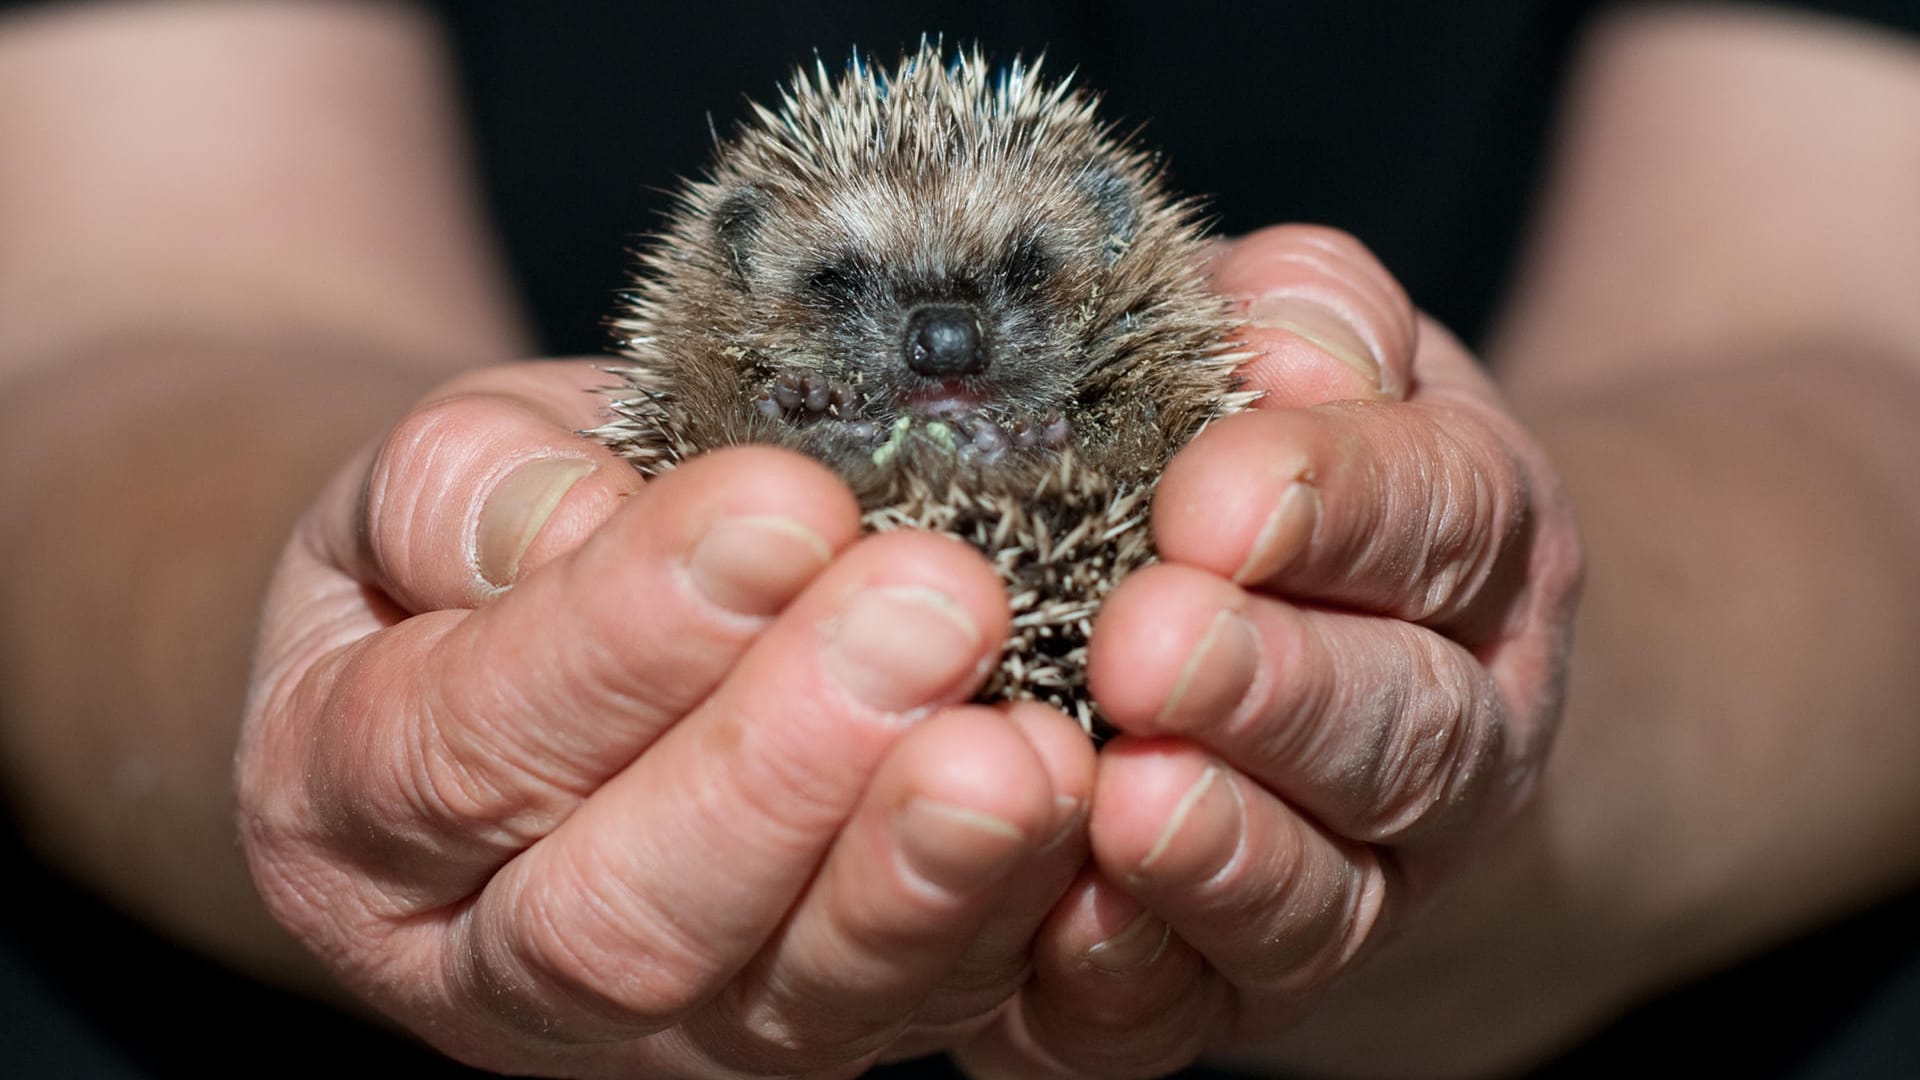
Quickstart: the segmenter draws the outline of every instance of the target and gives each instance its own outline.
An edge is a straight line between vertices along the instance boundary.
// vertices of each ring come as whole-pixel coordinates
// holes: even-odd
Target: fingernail
[[[1245,584],[1265,581],[1279,572],[1306,550],[1321,514],[1321,504],[1317,486],[1304,479],[1296,479],[1284,490],[1261,529],[1247,558],[1233,576],[1234,583]]]
[[[475,566],[483,580],[498,589],[512,585],[519,574],[520,560],[566,493],[594,468],[590,460],[566,457],[548,457],[526,462],[503,478],[488,497],[477,519],[474,546]]]
[[[1217,613],[1189,656],[1156,719],[1156,725],[1164,729],[1184,730],[1225,716],[1246,697],[1258,670],[1257,646],[1252,626],[1236,611],[1224,610]]]
[[[967,896],[997,881],[1025,853],[1025,834],[1010,822],[979,810],[916,797],[905,804],[895,820],[904,875],[932,895],[949,898]]]
[[[1237,848],[1241,840],[1242,813],[1238,795],[1220,765],[1213,765],[1197,778],[1176,804],[1166,824],[1147,854],[1140,861],[1132,874],[1136,879],[1145,877],[1171,856],[1184,867],[1201,867],[1209,870],[1222,866]]]
[[[1249,324],[1257,328],[1285,330],[1298,335],[1330,354],[1357,372],[1376,390],[1381,386],[1381,365],[1375,352],[1346,319],[1324,304],[1298,296],[1278,293],[1253,298],[1248,307]]]
[[[722,518],[713,523],[699,540],[687,561],[688,572],[697,589],[721,609],[759,617],[779,612],[832,558],[832,549],[820,535],[804,525],[787,517],[747,515]]]
[[[829,628],[823,666],[856,700],[883,712],[899,713],[925,706],[954,689],[959,680],[977,670],[981,633],[965,609],[949,597],[925,586],[879,586],[858,593]]]
[[[1112,937],[1088,947],[1082,955],[1087,963],[1106,972],[1118,974],[1146,967],[1164,952],[1171,938],[1170,925],[1144,909],[1139,915]]]

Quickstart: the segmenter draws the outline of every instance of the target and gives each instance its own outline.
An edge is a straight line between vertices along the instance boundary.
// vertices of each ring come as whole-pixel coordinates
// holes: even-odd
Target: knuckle
[[[248,780],[244,768],[238,788],[237,838],[258,892],[273,916],[285,924],[323,905],[312,891],[301,886],[306,876],[301,869],[314,861],[310,847],[299,834],[300,812],[287,805],[288,799],[271,794],[266,790],[280,785],[259,785]]]
[[[417,827],[418,817],[405,813],[406,787],[396,779],[406,766],[389,754],[392,733],[383,731],[382,717],[372,715],[368,697],[359,690],[367,663],[364,653],[350,662],[320,708],[331,719],[331,730],[324,732],[333,748],[325,754],[311,754],[303,771],[304,789],[315,823],[341,847],[356,853],[362,861],[379,866],[398,866],[417,862],[432,847]]]
[[[1393,715],[1383,717],[1382,734],[1370,773],[1366,806],[1353,827],[1354,838],[1377,844],[1402,844],[1454,821],[1469,803],[1489,758],[1491,737],[1499,727],[1486,713],[1491,697],[1445,641],[1410,630],[1406,636],[1411,669],[1410,689]]]
[[[508,733],[476,730],[474,723],[445,720],[444,706],[423,702],[401,753],[392,761],[392,782],[398,790],[407,816],[451,837],[484,858],[502,860],[528,847],[552,828],[552,808],[557,804],[571,805],[572,794],[518,766],[517,762],[538,760],[538,755],[518,751]]]
[[[1320,252],[1336,266],[1346,270],[1377,301],[1384,301],[1386,308],[1380,313],[1391,320],[1393,333],[1404,339],[1402,346],[1410,351],[1416,331],[1416,317],[1411,300],[1397,279],[1373,250],[1351,232],[1330,226],[1307,226],[1301,237],[1301,243]]]
[[[475,876],[517,854],[549,830],[555,810],[570,805],[555,785],[513,768],[513,755],[449,716],[446,706],[430,693],[413,693],[396,703],[391,685],[394,656],[375,656],[372,649],[358,649],[344,661],[322,700],[308,703],[307,712],[326,717],[325,753],[296,748],[303,826],[316,841],[423,904],[442,902],[477,883]],[[414,646],[432,648],[417,638]],[[289,795],[265,795],[285,801]]]
[[[1326,988],[1351,968],[1379,932],[1386,891],[1385,875],[1376,856],[1368,849],[1355,852],[1339,874],[1303,874],[1289,882],[1269,908],[1262,947],[1253,948],[1236,957],[1217,961],[1230,982],[1244,989],[1292,996],[1313,994]],[[1306,889],[1325,890],[1331,878],[1337,878],[1333,895],[1306,895]]]
[[[1289,970],[1264,988],[1287,994],[1311,994],[1324,990],[1351,969],[1380,933],[1386,888],[1377,861],[1367,860],[1351,874],[1343,904],[1336,905],[1334,913],[1322,916],[1306,936],[1314,945]]]
[[[1462,615],[1464,608],[1482,596],[1523,531],[1528,517],[1527,490],[1512,452],[1488,433],[1471,433],[1438,424],[1432,430],[1438,451],[1430,478],[1434,509],[1427,519],[1420,561],[1423,586],[1413,617],[1418,620],[1445,620]]]
[[[557,860],[543,867],[542,876],[521,888],[491,947],[473,950],[482,1000],[506,1018],[533,1016],[546,1026],[556,1001],[606,1026],[581,1032],[583,1037],[634,1036],[659,1030],[690,1014],[710,997],[724,972],[718,959],[677,932],[671,920],[658,917],[633,890],[607,888],[611,875],[593,877],[571,860]]]
[[[256,688],[254,700],[250,701],[235,759],[234,787],[243,841],[265,845],[293,832],[307,817],[303,803],[305,785],[287,783],[289,776],[301,776],[311,767],[307,755],[299,744],[306,727],[298,719],[313,712],[306,704],[311,684],[309,680],[276,679],[269,685]]]
[[[866,762],[878,756],[878,746],[862,748],[847,738],[855,726],[827,708],[799,706],[790,715],[752,716],[736,713],[723,718],[726,731],[715,736],[739,739],[740,749],[713,781],[724,787],[724,802],[735,807],[740,825],[735,836],[765,845],[768,852],[810,849],[843,820],[862,780]]]
[[[257,890],[268,912],[298,939],[330,956],[334,963],[358,965],[381,951],[374,943],[393,928],[395,916],[408,911],[406,892],[372,874],[369,860],[395,854],[376,810],[361,810],[362,801],[349,794],[351,785],[336,754],[312,754],[308,727],[287,721],[286,712],[317,712],[314,688],[305,682],[277,689],[262,703],[250,707],[249,729],[235,764],[236,836]]]
[[[386,877],[399,868],[419,865],[424,839],[393,819],[394,789],[380,783],[383,741],[372,734],[364,702],[355,689],[366,660],[363,650],[329,662],[326,677],[313,671],[293,685],[276,688],[254,706],[236,763],[235,790],[240,813],[239,838],[259,878],[284,865],[329,864],[354,878]],[[322,730],[314,730],[316,718],[324,718]]]
[[[567,726],[568,738],[555,738],[555,731],[527,730],[526,760],[543,762],[557,773],[574,775],[576,784],[598,778],[621,763],[608,757],[610,747],[627,740],[647,740],[692,711],[716,689],[751,639],[751,632],[736,625],[725,625],[676,600],[656,605],[636,627],[629,592],[623,587],[572,605],[576,628],[550,666],[513,682],[524,698],[516,714],[527,718],[550,714],[619,718],[619,727],[586,732]]]
[[[942,914],[945,905],[919,892],[876,882],[876,891],[884,890],[884,899],[840,898],[826,906],[824,934],[846,966],[870,970],[885,970],[895,967],[904,950],[916,944],[914,931],[922,920]],[[890,1022],[911,1006],[898,1000],[876,999],[845,1007],[845,1013],[869,1025]]]

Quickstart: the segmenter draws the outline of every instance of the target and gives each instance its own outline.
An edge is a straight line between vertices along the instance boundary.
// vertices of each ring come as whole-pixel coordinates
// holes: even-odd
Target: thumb
[[[608,379],[590,360],[525,363],[486,368],[446,384],[409,413],[386,437],[339,476],[302,527],[302,536],[320,550],[321,561],[378,590],[409,613],[476,607],[531,571],[574,549],[644,483],[635,470],[605,447],[576,433],[595,422],[596,398],[590,392]]]
[[[1414,309],[1404,290],[1373,254],[1353,236],[1324,226],[1289,224],[1267,228],[1221,245],[1208,269],[1213,289],[1239,299],[1247,321],[1240,334],[1255,356],[1240,368],[1249,388],[1263,392],[1263,406],[1304,406],[1339,400],[1400,400],[1409,394],[1416,329]]]

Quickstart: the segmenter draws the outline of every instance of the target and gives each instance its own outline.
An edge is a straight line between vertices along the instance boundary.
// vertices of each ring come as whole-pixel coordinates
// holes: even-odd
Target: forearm
[[[1681,12],[1628,17],[1600,35],[1576,99],[1561,167],[1494,357],[1523,416],[1552,449],[1584,522],[1590,568],[1563,734],[1532,838],[1563,899],[1561,958],[1588,983],[1590,1018],[1920,880],[1919,728],[1920,655],[1920,491],[1910,475],[1920,450],[1920,332],[1907,299],[1920,275],[1907,235],[1920,221],[1920,201],[1896,181],[1915,152],[1910,118],[1920,114],[1920,52],[1845,28],[1767,16]]]
[[[1920,276],[1907,235],[1920,223],[1920,201],[1895,181],[1916,151],[1910,118],[1920,114],[1920,52],[1840,27],[1754,15],[1678,13],[1629,16],[1599,36],[1573,109],[1563,161],[1494,357],[1523,416],[1553,450],[1583,520],[1590,566],[1564,731],[1533,836],[1567,906],[1557,917],[1601,1011],[1751,951],[1920,880],[1920,793],[1910,781],[1920,762],[1920,676],[1910,659],[1920,652],[1920,491],[1911,476],[1920,446],[1920,330],[1907,297]]]
[[[1642,993],[1738,956],[1920,880],[1920,792],[1910,780],[1920,765],[1920,675],[1910,661],[1920,650],[1919,506],[1908,473],[1920,454],[1920,384],[1899,363],[1837,355],[1815,366],[1798,356],[1742,364],[1737,382],[1705,371],[1575,403],[1538,418],[1581,511],[1590,551],[1589,589],[1577,633],[1566,724],[1547,795],[1547,846],[1589,906],[1571,926],[1612,926],[1622,947],[1609,952],[1622,993]]]
[[[255,899],[233,837],[232,757],[258,604],[270,569],[296,515],[340,462],[427,388],[427,379],[390,360],[318,352],[245,350],[180,340],[129,346],[81,357],[10,385],[0,404],[0,562],[24,569],[0,581],[0,726],[7,793],[30,843],[63,868],[106,892],[130,912],[233,962],[281,969],[293,959]]]
[[[259,595],[292,521],[326,476],[430,386],[461,368],[525,352],[513,299],[476,212],[434,27],[402,5],[185,3],[62,8],[0,20],[0,162],[34,164],[0,172],[0,560],[13,569],[0,585],[0,779],[34,846],[135,912],[233,960],[274,963],[277,934],[259,913],[233,843],[231,762]]]
[[[1920,858],[1909,842],[1920,819],[1920,797],[1908,779],[1920,764],[1920,684],[1910,660],[1920,645],[1920,491],[1910,476],[1920,448],[1920,334],[1910,297],[1920,278],[1912,232],[1920,226],[1920,200],[1903,180],[1920,151],[1920,48],[1842,25],[1720,8],[1629,14],[1598,34],[1574,97],[1562,159],[1494,357],[1521,412],[1556,452],[1591,544],[1590,590],[1580,626],[1562,769],[1591,762],[1596,776],[1568,775],[1571,830],[1617,838],[1616,865],[1633,866],[1645,917],[1674,935],[1647,952],[1678,973],[1913,880]]]
[[[291,5],[187,0],[177,3],[59,5],[0,18],[0,376],[162,336],[273,349],[308,342],[441,367],[525,355],[524,329],[472,186],[448,59],[432,22],[406,4],[337,0]]]
[[[1847,23],[1761,7],[1631,5],[1598,28],[1583,53],[1560,126],[1556,159],[1502,319],[1485,354],[1522,407],[1666,377],[1687,367],[1733,369],[1756,357],[1781,357],[1792,346],[1812,365],[1855,354],[1898,363],[1920,362],[1920,241],[1920,189],[1911,182],[1920,159],[1920,42]]]

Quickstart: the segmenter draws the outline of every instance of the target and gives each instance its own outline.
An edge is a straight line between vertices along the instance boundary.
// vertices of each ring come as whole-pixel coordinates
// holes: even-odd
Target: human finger
[[[760,1074],[792,1075],[844,1063],[882,1050],[905,1029],[923,1001],[948,974],[997,907],[1017,885],[1012,872],[1074,821],[1059,815],[1047,768],[1022,732],[997,711],[976,706],[951,709],[914,727],[891,749],[815,878],[764,950],[687,1025],[690,1039],[728,1068]],[[1016,975],[986,989],[999,995],[980,1012],[1011,995],[1019,984]]]
[[[376,633],[364,631],[299,670],[295,661],[312,629],[270,613],[261,652],[270,669],[290,669],[257,707],[277,720],[252,726],[242,783],[255,784],[263,834],[277,821],[290,834],[350,857],[391,892],[387,900],[405,910],[440,905],[470,894],[502,863],[548,832],[583,800],[707,696],[779,611],[859,532],[852,495],[828,471],[794,454],[740,449],[690,462],[637,494],[581,547],[478,611],[445,611],[404,619]]]
[[[1398,886],[1378,847],[1332,837],[1310,819],[1215,756],[1184,741],[1120,737],[1105,746],[1090,828],[1095,861],[1102,873],[1160,918],[1235,989],[1301,995],[1321,989],[1350,967],[1382,934]]]
[[[1397,619],[1294,605],[1245,591],[1213,575],[1188,567],[1160,564],[1130,577],[1104,604],[1090,659],[1090,682],[1110,721],[1131,735],[1191,738],[1344,838],[1382,844],[1441,844],[1464,836],[1518,783],[1501,769],[1507,724],[1502,695],[1488,671],[1466,649],[1433,631]]]
[[[956,1047],[953,1057],[967,1075],[984,1080],[1053,1080],[1163,1076],[1194,1061],[1228,1014],[1227,986],[1164,921],[1091,868],[1075,881],[1035,941],[1033,974],[1014,1005],[974,1037]]]
[[[638,473],[603,445],[577,434],[595,415],[595,398],[589,391],[610,378],[589,360],[570,360],[501,365],[478,369],[437,389],[330,485],[316,512],[302,523],[301,537],[324,561],[377,590],[409,613],[474,607],[507,588],[529,571],[576,547],[643,485]]]
[[[1053,708],[1032,702],[1017,702],[1005,710],[1005,721],[1023,734],[1047,770],[1054,795],[1051,839],[1023,859],[1010,874],[1001,896],[964,951],[915,1012],[911,1028],[882,1054],[884,1060],[897,1060],[942,1050],[968,1038],[1029,977],[1034,938],[1086,859],[1085,817],[1090,803],[1096,765],[1093,747],[1079,724]]]
[[[1237,299],[1247,320],[1241,332],[1248,350],[1256,354],[1239,369],[1248,389],[1262,392],[1262,406],[1301,406],[1336,400],[1393,400],[1405,397],[1411,384],[1416,325],[1412,304],[1397,281],[1365,246],[1346,232],[1318,225],[1284,224],[1221,243],[1208,265],[1211,287]]]
[[[970,695],[997,656],[1006,626],[1004,589],[977,552],[944,537],[903,532],[868,538],[844,553],[760,634],[717,688],[545,836],[490,878],[448,949],[460,1001],[515,1023],[536,1016],[549,1038],[596,1039],[630,1036],[678,1019],[704,1003],[757,954],[810,881],[889,748],[911,724]]]
[[[1342,403],[1309,408],[1258,411],[1226,418],[1203,432],[1171,462],[1157,491],[1153,510],[1156,539],[1163,557],[1289,597],[1335,604],[1424,623],[1472,641],[1491,636],[1527,576],[1525,562],[1536,489],[1525,435],[1495,417],[1493,409],[1451,399],[1436,402]],[[1441,369],[1472,361],[1447,338],[1423,345],[1423,352],[1448,353],[1429,366]]]

